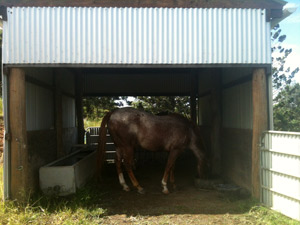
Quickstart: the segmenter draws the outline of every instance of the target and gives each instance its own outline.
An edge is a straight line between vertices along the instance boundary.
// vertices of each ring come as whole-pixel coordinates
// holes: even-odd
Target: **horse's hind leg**
[[[170,175],[170,183],[173,189],[173,191],[176,190],[176,187],[174,174],[175,166],[175,161],[172,167],[171,166]]]
[[[121,185],[122,186],[124,191],[130,191],[130,189],[126,183],[124,178],[121,166],[122,162],[122,159],[120,154],[117,150],[116,160],[115,158],[116,162],[116,165],[119,181]]]
[[[132,170],[133,160],[133,154],[129,155],[128,154],[125,158],[124,156],[124,161],[125,167],[130,178],[134,187],[136,187],[138,191],[140,194],[144,194],[145,193],[144,189],[140,186]]]

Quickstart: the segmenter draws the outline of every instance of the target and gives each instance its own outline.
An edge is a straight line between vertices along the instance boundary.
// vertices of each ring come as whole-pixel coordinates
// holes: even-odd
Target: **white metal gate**
[[[300,133],[269,131],[264,133],[262,138],[260,163],[261,169],[261,202],[267,206],[288,216],[295,219],[300,220]]]

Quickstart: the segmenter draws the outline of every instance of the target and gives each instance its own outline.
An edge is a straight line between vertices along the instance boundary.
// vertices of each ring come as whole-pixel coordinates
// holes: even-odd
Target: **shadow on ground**
[[[154,162],[138,166],[134,172],[141,186],[145,187],[146,193],[143,195],[139,194],[134,190],[128,177],[125,177],[127,184],[130,184],[131,192],[124,192],[119,184],[114,164],[107,165],[103,174],[102,181],[97,186],[97,192],[102,193],[98,202],[100,207],[106,209],[106,216],[116,215],[139,216],[153,216],[177,214],[239,214],[248,212],[254,203],[251,199],[240,199],[227,196],[214,190],[199,190],[194,186],[195,168],[193,164],[188,164],[183,162],[178,164],[175,171],[175,177],[177,186],[177,190],[167,195],[162,194],[160,185],[164,169],[164,164]]]

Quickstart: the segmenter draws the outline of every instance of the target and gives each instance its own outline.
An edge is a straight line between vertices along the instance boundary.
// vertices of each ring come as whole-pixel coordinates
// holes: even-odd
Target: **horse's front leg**
[[[167,164],[165,170],[164,175],[162,180],[162,184],[163,190],[161,191],[165,194],[169,194],[169,191],[167,187],[167,183],[169,174],[170,174],[170,181],[174,186],[174,168],[176,159],[178,155],[179,151],[173,150],[175,151],[171,151],[169,155]]]

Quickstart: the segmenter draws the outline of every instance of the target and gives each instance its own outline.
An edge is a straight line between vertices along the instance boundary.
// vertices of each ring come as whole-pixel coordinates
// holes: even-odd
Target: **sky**
[[[282,30],[281,34],[283,34],[287,35],[286,40],[282,43],[282,47],[287,48],[292,48],[292,53],[288,56],[285,67],[291,67],[291,71],[297,67],[299,67],[300,69],[300,0],[285,0],[289,3],[284,7],[298,7],[296,11],[288,17],[279,23]],[[300,83],[300,73],[299,71],[295,77],[296,81]]]

